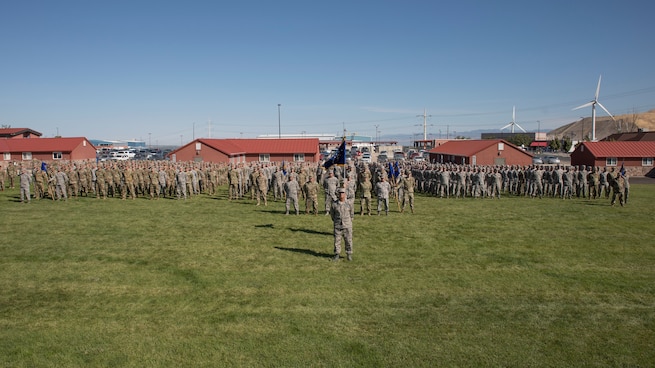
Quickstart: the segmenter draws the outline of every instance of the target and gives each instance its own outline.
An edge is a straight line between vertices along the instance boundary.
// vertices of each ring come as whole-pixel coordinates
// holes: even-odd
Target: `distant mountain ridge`
[[[655,131],[655,110],[651,110],[643,113],[628,114],[615,116],[615,121],[608,116],[596,116],[596,139],[600,140],[612,134],[624,132],[634,132],[640,129],[647,131]],[[591,139],[592,122],[590,117],[585,118],[557,128],[547,133],[547,137],[549,140],[557,138],[562,138],[567,137],[573,140],[580,140],[580,136],[584,139]]]
[[[615,116],[616,121],[612,120],[609,116],[596,116],[596,139],[600,140],[612,134],[623,132],[632,132],[642,128],[645,131],[655,131],[655,109],[643,113],[627,114]],[[586,118],[567,124],[552,130],[547,133],[547,140],[567,138],[575,141],[579,141],[581,136],[585,139],[591,140],[591,133],[592,125],[590,116]],[[409,134],[405,135],[385,135],[380,137],[380,140],[394,140],[399,142],[399,144],[411,146],[413,143],[414,135]],[[496,130],[482,129],[462,132],[458,131],[456,135],[459,137],[466,137],[472,139],[480,139],[482,133],[498,132]],[[448,138],[455,138],[454,133]],[[431,135],[431,139],[435,139],[435,135]],[[444,134],[441,138],[446,138]]]

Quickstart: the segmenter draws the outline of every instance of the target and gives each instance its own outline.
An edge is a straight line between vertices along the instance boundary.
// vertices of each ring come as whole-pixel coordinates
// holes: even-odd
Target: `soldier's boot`
[[[352,255],[351,254],[347,254],[347,259],[348,261],[352,261]]]
[[[335,254],[333,258],[332,257],[332,261],[337,262],[338,262],[340,257],[339,254]]]

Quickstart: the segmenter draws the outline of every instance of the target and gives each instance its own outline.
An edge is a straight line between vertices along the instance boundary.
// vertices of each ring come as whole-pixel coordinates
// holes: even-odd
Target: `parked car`
[[[371,161],[371,154],[368,152],[366,152],[362,154],[361,159],[362,162],[370,163]]]
[[[539,165],[544,164],[544,163],[541,157],[537,156],[534,156],[532,159],[532,164]]]
[[[561,162],[558,156],[546,156],[541,160],[546,164],[560,164]]]
[[[386,154],[379,154],[378,157],[377,161],[381,163],[383,163],[387,162],[388,158]]]

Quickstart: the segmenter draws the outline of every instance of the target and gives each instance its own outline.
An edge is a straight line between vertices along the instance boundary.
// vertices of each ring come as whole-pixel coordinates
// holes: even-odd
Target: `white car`
[[[545,164],[560,164],[561,162],[561,160],[556,156],[546,156],[542,158],[542,159]]]
[[[371,157],[370,153],[367,152],[362,154],[361,159],[362,162],[370,163],[371,161]]]

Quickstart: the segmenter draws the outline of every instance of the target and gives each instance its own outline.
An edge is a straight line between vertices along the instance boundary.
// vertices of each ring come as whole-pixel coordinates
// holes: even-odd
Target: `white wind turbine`
[[[580,106],[574,108],[573,110],[575,110],[590,106],[592,107],[592,135],[591,140],[596,142],[596,137],[595,133],[596,127],[596,120],[595,122],[596,114],[596,110],[595,112],[596,105],[600,106],[614,121],[616,121],[614,117],[598,100],[599,93],[602,75],[599,78],[595,96],[594,99],[587,103]]]
[[[512,119],[512,121],[501,129],[501,131],[509,127],[511,127],[511,133],[515,133],[514,132],[515,125],[517,127],[525,133],[527,133],[519,124],[515,122],[515,105],[513,108]]]

